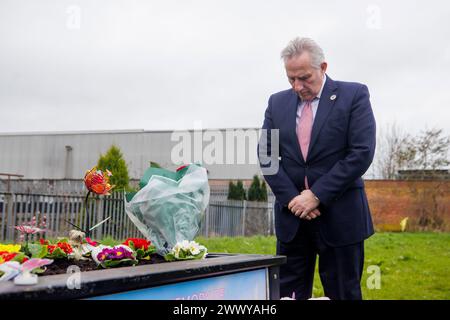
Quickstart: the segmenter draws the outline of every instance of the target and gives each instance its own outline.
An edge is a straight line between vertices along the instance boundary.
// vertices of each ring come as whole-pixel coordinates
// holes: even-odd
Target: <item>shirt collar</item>
[[[322,85],[320,90],[316,97],[317,98],[320,100],[321,95],[326,81],[327,79],[326,73],[325,75],[324,73],[324,77]]]

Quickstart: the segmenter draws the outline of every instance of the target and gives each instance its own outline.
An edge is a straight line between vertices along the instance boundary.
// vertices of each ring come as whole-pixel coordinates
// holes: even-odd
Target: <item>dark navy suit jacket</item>
[[[329,245],[334,247],[348,245],[362,241],[374,233],[373,226],[362,177],[373,160],[375,148],[375,121],[370,102],[368,89],[364,84],[336,81],[327,77],[320,99],[313,126],[307,159],[303,159],[296,133],[296,116],[299,97],[292,89],[279,92],[270,96],[262,129],[269,129],[268,142],[263,145],[259,144],[259,151],[263,147],[265,153],[271,154],[270,129],[279,129],[279,169],[277,173],[264,176],[276,197],[275,208],[275,225],[277,238],[284,242],[290,242],[294,238],[301,223],[309,223],[309,221],[301,219],[290,212],[287,207],[288,203],[305,188],[304,179],[306,174],[311,191],[320,199],[319,209],[321,214],[317,221],[322,239]]]

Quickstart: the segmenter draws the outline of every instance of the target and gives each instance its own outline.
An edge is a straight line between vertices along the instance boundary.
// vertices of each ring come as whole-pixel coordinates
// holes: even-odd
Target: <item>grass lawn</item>
[[[361,284],[364,299],[415,299],[419,300],[438,299],[450,299],[450,233],[377,233],[365,242],[365,270]],[[256,236],[254,237],[217,238],[197,238],[196,240],[207,247],[209,252],[246,253],[269,254],[275,254],[275,237],[266,237]],[[369,266],[379,266],[381,273],[381,284],[380,288],[369,289],[368,283],[373,285],[373,270],[369,275],[367,271]],[[316,267],[313,296],[323,296],[323,291]]]

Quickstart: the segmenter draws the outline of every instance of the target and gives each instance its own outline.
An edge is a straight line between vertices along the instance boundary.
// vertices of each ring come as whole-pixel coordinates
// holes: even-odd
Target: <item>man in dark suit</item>
[[[281,296],[291,296],[294,291],[297,299],[309,299],[312,295],[313,279],[317,254],[319,258],[319,272],[325,295],[331,299],[362,299],[360,283],[364,264],[364,241],[374,233],[362,176],[369,167],[373,159],[375,148],[375,121],[369,99],[368,88],[362,84],[350,82],[335,81],[326,75],[327,64],[322,50],[313,40],[306,38],[295,38],[282,52],[287,76],[292,88],[270,96],[262,129],[264,138],[260,140],[258,153],[263,174],[276,197],[275,210],[275,224],[277,239],[277,254],[287,255],[287,263],[280,268]],[[278,145],[272,141],[275,134],[279,139]],[[280,154],[273,154],[276,148]],[[278,166],[278,170],[269,170]],[[261,161],[268,157],[269,161]]]

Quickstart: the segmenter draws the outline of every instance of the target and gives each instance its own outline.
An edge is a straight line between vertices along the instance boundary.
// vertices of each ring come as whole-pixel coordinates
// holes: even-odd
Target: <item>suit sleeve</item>
[[[328,206],[348,188],[354,181],[365,173],[373,160],[375,150],[376,132],[376,127],[375,120],[369,99],[370,97],[368,88],[363,84],[356,93],[352,102],[348,133],[348,151],[346,157],[335,164],[328,173],[320,177],[310,189],[320,200],[323,205]]]
[[[278,157],[278,154],[272,154],[274,147],[272,144],[272,138],[274,126],[272,118],[272,96],[271,96],[265,113],[265,117],[262,129],[261,139],[260,140],[258,146],[258,155],[260,166],[263,172],[264,177],[277,199],[281,204],[283,206],[287,206],[292,199],[299,194],[299,192],[294,184],[285,171],[280,165]],[[265,170],[274,165],[279,167],[275,172],[270,172]],[[270,162],[265,164],[260,155],[264,155],[270,158]],[[266,140],[262,138],[265,133],[267,133]],[[278,140],[278,148],[280,144]]]

